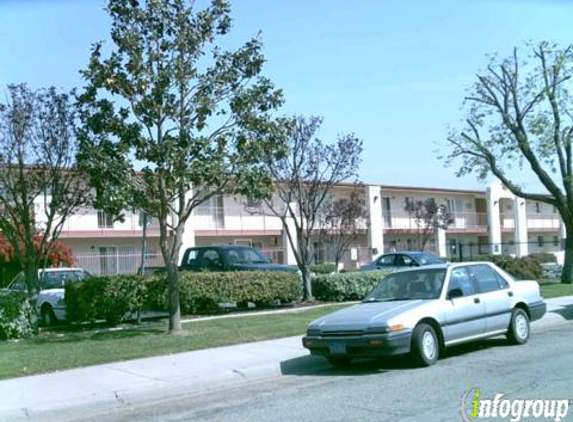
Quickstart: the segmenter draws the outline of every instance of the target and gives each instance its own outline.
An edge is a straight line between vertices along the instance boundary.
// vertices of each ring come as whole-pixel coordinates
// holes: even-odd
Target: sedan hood
[[[362,330],[371,326],[382,326],[390,319],[400,314],[411,310],[420,306],[429,301],[423,300],[410,300],[406,301],[395,301],[371,303],[362,303],[336,312],[319,319],[310,325],[314,328],[319,328],[323,331],[354,330]]]

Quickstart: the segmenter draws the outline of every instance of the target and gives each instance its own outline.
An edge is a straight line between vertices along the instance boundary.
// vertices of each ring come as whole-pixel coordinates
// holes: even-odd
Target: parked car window
[[[469,273],[467,269],[462,267],[452,269],[450,276],[450,282],[448,290],[448,294],[453,290],[457,289],[461,290],[464,296],[470,296],[476,294],[475,286]]]
[[[203,258],[202,256],[203,263],[206,267],[213,268],[220,267],[221,265],[221,260],[218,251],[214,249],[206,249],[203,253]]]
[[[255,249],[247,248],[230,248],[222,250],[226,256],[228,264],[266,264],[270,261],[262,254]]]
[[[45,272],[41,275],[40,284],[40,289],[49,289],[63,287],[63,277],[61,272]]]
[[[410,256],[399,254],[400,255],[396,255],[396,266],[408,266],[417,265],[417,262],[412,258]]]
[[[389,254],[391,255],[385,255],[379,258],[376,263],[379,266],[394,266],[395,256],[394,254]]]
[[[196,249],[191,249],[188,251],[186,264],[189,265],[196,265],[197,263],[198,254],[198,250]]]
[[[13,280],[10,286],[10,290],[18,291],[21,292],[25,292],[27,288],[26,286],[24,274],[23,273],[19,273]]]
[[[474,265],[469,267],[468,268],[469,272],[476,281],[481,292],[484,293],[500,290],[508,287],[508,283],[493,269],[487,265]]]
[[[442,258],[441,260],[438,256],[426,253],[418,253],[414,255],[418,262],[422,265],[438,264],[443,263]]]
[[[442,290],[446,269],[421,269],[416,271],[406,271],[393,273],[385,277],[378,285],[364,300],[364,302],[399,300],[432,299],[438,299]]]

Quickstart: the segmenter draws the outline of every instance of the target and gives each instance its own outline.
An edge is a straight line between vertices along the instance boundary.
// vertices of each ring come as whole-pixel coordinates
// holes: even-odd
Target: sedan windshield
[[[446,271],[445,269],[421,269],[419,270],[393,273],[382,279],[375,289],[362,301],[365,302],[370,302],[400,300],[432,299],[439,298],[443,285]]]

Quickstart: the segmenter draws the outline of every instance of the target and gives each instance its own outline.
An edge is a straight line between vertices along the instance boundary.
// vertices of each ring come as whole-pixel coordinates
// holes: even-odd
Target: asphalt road
[[[243,422],[298,421],[461,421],[460,409],[463,394],[472,388],[479,387],[484,398],[492,398],[499,392],[510,398],[533,399],[573,399],[573,328],[570,323],[562,326],[534,328],[530,343],[523,346],[510,346],[501,338],[453,348],[435,366],[427,368],[414,368],[406,359],[394,359],[383,361],[360,361],[343,370],[332,369],[323,359],[307,356],[281,362],[282,375],[268,380],[248,383],[238,387],[191,395],[182,391],[158,401],[118,407],[115,411],[98,414],[96,410],[66,416],[65,421],[106,421],[113,422],[136,421],[239,421]],[[573,420],[573,405],[564,420]],[[489,418],[481,420],[510,420]]]

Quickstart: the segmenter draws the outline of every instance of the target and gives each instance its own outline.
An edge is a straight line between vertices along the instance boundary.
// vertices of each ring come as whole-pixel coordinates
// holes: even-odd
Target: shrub
[[[229,302],[240,303],[253,302],[260,307],[267,306],[274,302],[291,303],[300,300],[302,293],[302,285],[299,274],[281,272],[259,271],[248,271],[244,272],[181,272],[180,298],[181,310],[184,314],[220,312],[219,304]],[[146,281],[148,294],[147,307],[156,310],[167,310],[167,284],[166,279],[157,279]]]
[[[147,285],[143,277],[136,275],[117,275],[115,276],[104,276],[91,278],[79,283],[70,283],[66,285],[65,300],[67,308],[67,319],[71,322],[81,322],[88,321],[93,322],[97,319],[104,319],[110,324],[117,324],[127,315],[142,309],[145,302]]]
[[[30,322],[33,310],[25,296],[14,293],[0,293],[0,340],[16,339],[21,338],[29,338],[33,333],[33,329]]]
[[[538,279],[542,277],[543,273],[543,269],[540,263],[534,257],[528,256],[516,258],[506,255],[477,255],[468,261],[487,261],[492,262],[510,274],[517,279]]]
[[[322,301],[335,301],[360,300],[364,298],[378,283],[381,279],[389,273],[389,271],[374,271],[370,272],[355,272],[314,276],[312,279],[312,287],[315,298]]]
[[[529,255],[528,256],[536,260],[540,263],[553,263],[557,262],[555,254],[546,252],[542,252],[538,253],[534,253]]]
[[[324,263],[322,264],[314,264],[310,266],[310,269],[312,273],[319,274],[328,274],[335,273],[337,270],[336,264],[332,263]]]

